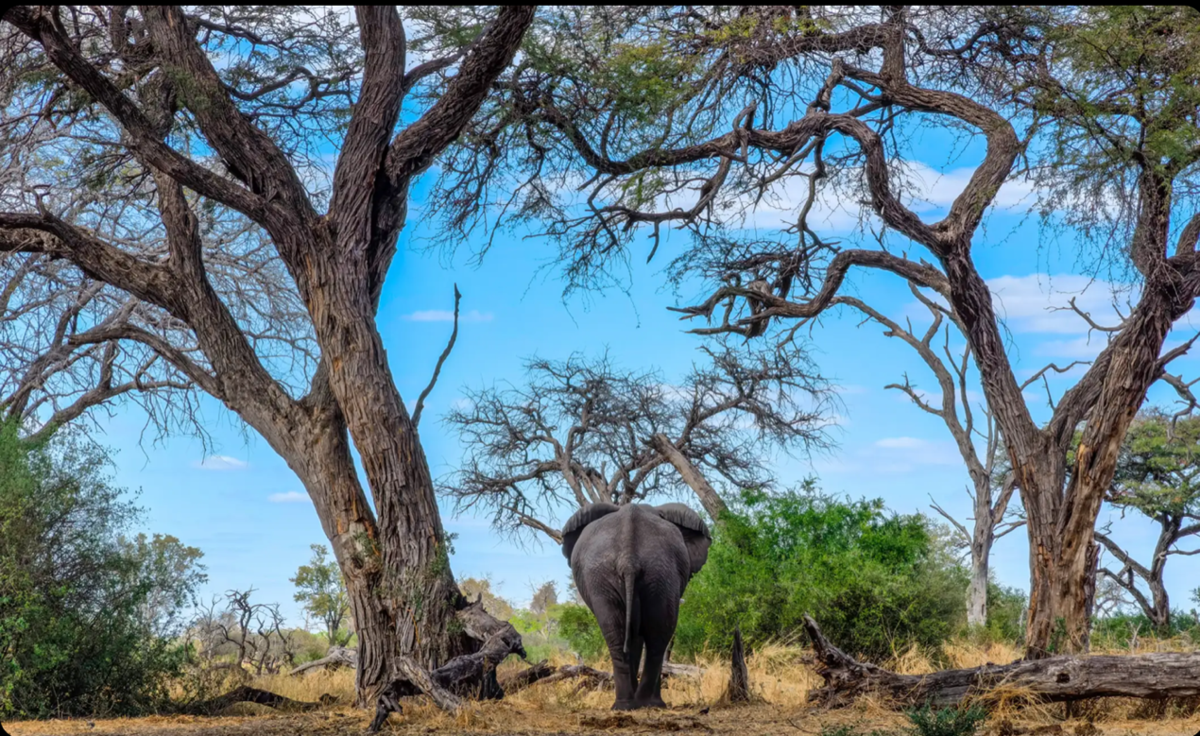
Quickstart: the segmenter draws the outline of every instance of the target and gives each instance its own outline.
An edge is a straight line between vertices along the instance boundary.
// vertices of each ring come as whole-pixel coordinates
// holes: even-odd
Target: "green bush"
[[[45,444],[34,446],[20,439],[14,424],[0,426],[0,718],[90,715],[134,715],[154,710],[167,702],[166,679],[177,672],[187,652],[172,641],[182,627],[178,614],[203,576],[197,561],[201,552],[164,535],[124,537],[140,512],[106,478],[107,456],[93,445],[60,433]]]
[[[1023,616],[1028,604],[1028,597],[1020,589],[988,583],[987,618],[984,633],[989,641],[1016,642],[1022,641],[1024,635]]]
[[[793,642],[802,639],[802,615],[812,614],[830,640],[851,654],[878,662],[914,643],[932,649],[964,626],[967,573],[934,538],[929,521],[921,515],[887,515],[881,501],[841,501],[819,493],[811,480],[799,490],[773,495],[748,490],[717,527],[707,563],[686,590],[676,637],[675,653],[686,656],[711,648],[727,649],[737,624],[751,645],[771,640]]]
[[[1093,619],[1092,624],[1091,639],[1092,645],[1100,649],[1113,649],[1128,648],[1135,635],[1140,637],[1155,636],[1165,637],[1186,636],[1195,641],[1200,641],[1200,618],[1195,611],[1185,611],[1178,609],[1173,609],[1168,630],[1163,632],[1156,631],[1149,618],[1141,613],[1114,613],[1102,618],[1098,617]]]
[[[558,633],[569,645],[571,649],[586,660],[595,660],[608,652],[603,636],[592,612],[584,605],[573,603],[565,603],[552,606],[549,614],[558,621]]]
[[[913,736],[972,736],[987,718],[987,712],[978,706],[963,709],[951,708],[933,710],[928,706],[906,713],[914,727],[908,731]]]

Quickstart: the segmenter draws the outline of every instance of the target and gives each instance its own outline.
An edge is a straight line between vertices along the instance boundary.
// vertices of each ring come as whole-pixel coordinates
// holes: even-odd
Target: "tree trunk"
[[[716,491],[708,482],[703,475],[674,445],[666,435],[659,433],[651,437],[650,444],[674,466],[684,481],[696,494],[702,506],[714,522],[718,521],[722,513],[727,510],[727,506]]]
[[[1026,659],[1036,659],[1062,653],[1085,653],[1090,646],[1090,613],[1094,594],[1095,564],[1099,552],[1089,533],[1068,536],[1054,524],[1036,523],[1030,512],[1028,528],[1029,533],[1031,586],[1026,633]]]
[[[826,685],[810,694],[809,701],[834,706],[847,704],[860,695],[870,693],[881,694],[903,705],[955,706],[968,697],[978,698],[997,686],[1010,691],[1019,689],[1042,701],[1072,701],[1101,697],[1167,698],[1200,696],[1200,680],[1195,675],[1200,665],[1200,653],[1165,653],[1131,656],[1060,656],[1001,665],[990,664],[975,668],[943,671],[925,675],[900,675],[869,664],[854,660],[828,641],[811,618],[805,616],[805,626],[815,647],[819,673]]]
[[[981,475],[975,485],[974,527],[972,531],[971,550],[971,577],[967,594],[967,622],[969,627],[978,628],[986,626],[987,620],[988,591],[990,556],[995,534],[995,525],[999,520],[994,518],[993,513],[991,493],[991,479]]]
[[[343,414],[349,434],[358,450],[378,515],[378,546],[382,568],[381,592],[392,617],[398,653],[412,658],[419,665],[432,671],[451,658],[474,651],[478,645],[453,627],[455,611],[465,604],[451,573],[448,551],[428,465],[407,410],[393,380],[375,320],[375,304],[368,287],[367,243],[339,242],[319,251],[329,257],[312,259],[312,267],[319,272],[307,304],[328,370],[329,385]],[[365,623],[356,613],[360,637]],[[360,651],[360,668],[369,659]]]

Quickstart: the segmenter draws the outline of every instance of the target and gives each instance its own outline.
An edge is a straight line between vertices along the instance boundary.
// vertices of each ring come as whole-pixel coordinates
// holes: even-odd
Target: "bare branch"
[[[416,403],[412,418],[414,427],[419,426],[425,400],[435,386],[441,370],[453,348],[458,334],[459,314],[461,295],[455,283],[454,291],[453,330],[446,347],[439,357],[429,383],[419,396]]]

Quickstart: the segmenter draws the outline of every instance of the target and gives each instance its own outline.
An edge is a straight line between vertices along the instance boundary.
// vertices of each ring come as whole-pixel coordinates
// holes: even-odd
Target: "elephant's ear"
[[[692,575],[696,575],[706,562],[709,547],[711,543],[711,535],[706,525],[699,515],[689,507],[681,503],[669,503],[654,507],[654,510],[664,519],[676,525],[682,532],[689,554]]]
[[[574,546],[584,528],[589,524],[604,516],[618,511],[620,507],[610,503],[596,503],[585,507],[576,512],[565,524],[561,533],[562,539],[562,550],[565,557],[570,560]]]

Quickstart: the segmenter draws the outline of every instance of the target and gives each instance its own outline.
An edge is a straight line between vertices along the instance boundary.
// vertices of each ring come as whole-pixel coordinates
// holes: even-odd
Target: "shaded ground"
[[[614,713],[606,709],[554,710],[520,708],[517,704],[491,703],[473,707],[455,719],[422,706],[412,707],[404,717],[393,715],[383,732],[402,734],[487,734],[491,736],[571,734],[706,734],[740,736],[764,736],[768,734],[802,734],[815,736],[845,725],[859,732],[899,730],[908,725],[904,716],[868,706],[829,712],[766,704],[701,712],[696,707],[678,707],[665,711]],[[291,736],[363,734],[369,721],[369,714],[349,709],[290,716],[269,714],[210,717],[151,717],[136,719],[49,721],[4,724],[12,736],[39,736],[79,734],[121,734],[131,736],[233,736],[237,734],[261,734],[265,736]],[[1043,713],[1031,713],[1029,718],[993,718],[981,733],[1009,736],[1121,736],[1143,734],[1170,736],[1194,736],[1200,728],[1200,716],[1159,720],[1132,720],[1091,723],[1081,719],[1062,721]],[[254,706],[240,706],[239,711],[257,710]]]

